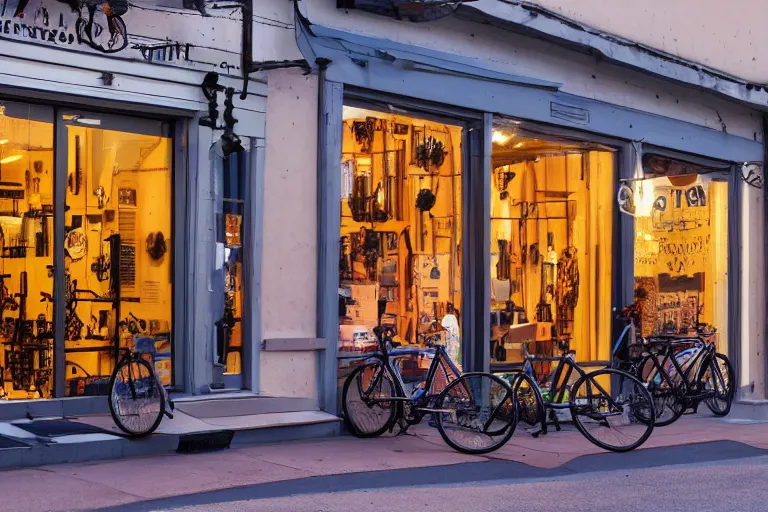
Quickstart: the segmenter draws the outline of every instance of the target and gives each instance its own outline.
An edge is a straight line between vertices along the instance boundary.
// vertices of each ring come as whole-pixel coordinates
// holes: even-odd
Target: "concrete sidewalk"
[[[48,466],[0,472],[0,494],[7,509],[17,511],[55,511],[95,509],[152,500],[243,486],[295,481],[297,490],[312,479],[334,475],[348,475],[379,471],[386,480],[387,471],[465,465],[468,471],[483,462],[516,464],[518,474],[530,471],[532,477],[550,470],[562,471],[583,460],[591,467],[613,467],[629,462],[644,450],[689,444],[728,441],[726,453],[721,448],[716,457],[727,458],[730,449],[734,458],[768,453],[768,427],[764,424],[740,424],[705,416],[688,416],[668,427],[655,429],[651,438],[640,450],[627,454],[609,454],[589,443],[575,430],[554,431],[536,439],[520,429],[506,446],[492,454],[480,457],[460,454],[447,447],[435,430],[422,426],[405,436],[362,440],[346,436],[266,445],[236,445],[224,451],[193,454],[177,454],[109,461]],[[706,443],[696,452],[696,461],[707,459]],[[741,446],[751,447],[746,452]]]

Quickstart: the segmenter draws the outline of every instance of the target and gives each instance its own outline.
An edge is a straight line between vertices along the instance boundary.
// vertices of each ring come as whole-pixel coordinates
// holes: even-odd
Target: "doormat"
[[[182,435],[179,440],[179,444],[177,450],[178,453],[193,453],[220,450],[229,448],[234,436],[234,431],[228,430],[223,431],[209,432]]]
[[[0,449],[29,447],[25,443],[6,437],[0,435]]]
[[[85,434],[107,434],[114,435],[114,433],[88,424],[66,420],[41,420],[27,423],[14,423],[14,426],[20,428],[37,436],[50,438],[70,435]]]

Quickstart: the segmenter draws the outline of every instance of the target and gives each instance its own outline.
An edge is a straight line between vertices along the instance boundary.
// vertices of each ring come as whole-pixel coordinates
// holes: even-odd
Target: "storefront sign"
[[[190,61],[191,47],[189,43],[170,41],[163,34],[158,37],[130,36],[124,17],[137,21],[141,32],[148,35],[152,33],[147,27],[150,14],[143,12],[128,11],[128,2],[116,0],[95,4],[78,0],[0,0],[0,39],[11,39],[65,48],[109,54],[121,53],[121,56],[131,56],[151,62],[185,63]],[[149,27],[156,30],[155,25]]]

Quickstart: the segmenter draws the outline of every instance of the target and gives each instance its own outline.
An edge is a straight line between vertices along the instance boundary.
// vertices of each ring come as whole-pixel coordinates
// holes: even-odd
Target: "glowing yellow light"
[[[492,133],[492,142],[498,144],[504,144],[512,137],[511,135],[507,135],[500,131],[496,130],[495,129]]]
[[[0,145],[3,145],[8,143],[8,139],[1,139],[0,141]]]
[[[648,241],[652,241],[653,240],[653,236],[649,234],[645,234],[644,236],[644,240]]]
[[[636,217],[650,217],[652,211],[655,198],[654,194],[655,188],[652,180],[645,180],[639,182],[634,191],[634,203],[636,206]]]
[[[637,233],[637,237],[639,238],[643,237],[643,233],[644,234],[642,231],[638,231]]]
[[[23,158],[23,155],[14,155],[7,157],[0,160],[0,164],[5,164],[15,162]]]
[[[513,148],[517,149],[521,148],[525,145],[524,144],[523,142],[519,142],[513,146],[515,147]]]

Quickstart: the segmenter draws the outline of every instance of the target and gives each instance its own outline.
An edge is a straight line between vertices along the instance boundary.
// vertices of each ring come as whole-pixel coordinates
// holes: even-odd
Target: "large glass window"
[[[66,126],[67,174],[66,178],[64,260],[66,292],[65,340],[66,370],[64,395],[81,396],[104,394],[115,362],[118,348],[127,347],[145,352],[152,361],[163,385],[172,384],[171,334],[172,306],[172,183],[171,179],[172,145],[168,126],[162,123],[83,114],[62,116]]]
[[[640,332],[641,336],[664,335],[691,335],[702,334],[714,337],[720,352],[727,353],[728,265],[728,177],[720,172],[648,153],[642,160],[646,179],[632,182],[632,190],[635,225],[634,247],[635,299],[640,307]]]
[[[542,356],[552,356],[556,351],[556,341],[567,341],[580,361],[609,360],[611,347],[611,306],[615,154],[610,148],[547,137],[523,130],[515,121],[497,120],[494,126],[491,179],[491,287],[491,361],[494,368],[521,362],[523,343],[532,352]]]
[[[119,347],[139,347],[151,359],[164,385],[172,382],[171,353],[172,274],[171,255],[171,162],[172,140],[164,123],[97,115],[65,114],[59,118],[64,135],[54,143],[55,120],[52,108],[4,101],[0,106],[0,313],[0,342],[3,348],[0,363],[0,398],[27,399],[104,394]],[[64,303],[64,340],[54,340],[54,300]],[[54,294],[54,275],[63,268],[65,289]],[[64,236],[55,233],[61,219],[53,214],[63,209]],[[54,183],[65,183],[65,194],[55,196]],[[53,372],[57,362],[65,369],[63,378]],[[64,248],[62,261],[55,261],[58,246]],[[65,386],[60,390],[53,389],[59,378]],[[60,174],[54,179],[54,163],[65,164],[55,171]],[[63,342],[64,350],[55,351],[58,342]]]
[[[0,103],[0,309],[0,341],[3,355],[0,361],[0,396],[9,399],[50,398],[53,394],[53,280],[51,270],[53,262],[53,238],[54,115],[51,108],[8,102]]]
[[[462,213],[462,127],[403,116],[348,107],[344,107],[341,173],[342,183],[339,277],[340,350],[343,356],[377,349],[372,329],[380,325],[393,332],[395,345],[444,343],[449,354],[457,363],[461,361],[462,290],[461,285]],[[430,361],[415,359],[403,362],[403,374],[407,380],[420,380]]]

